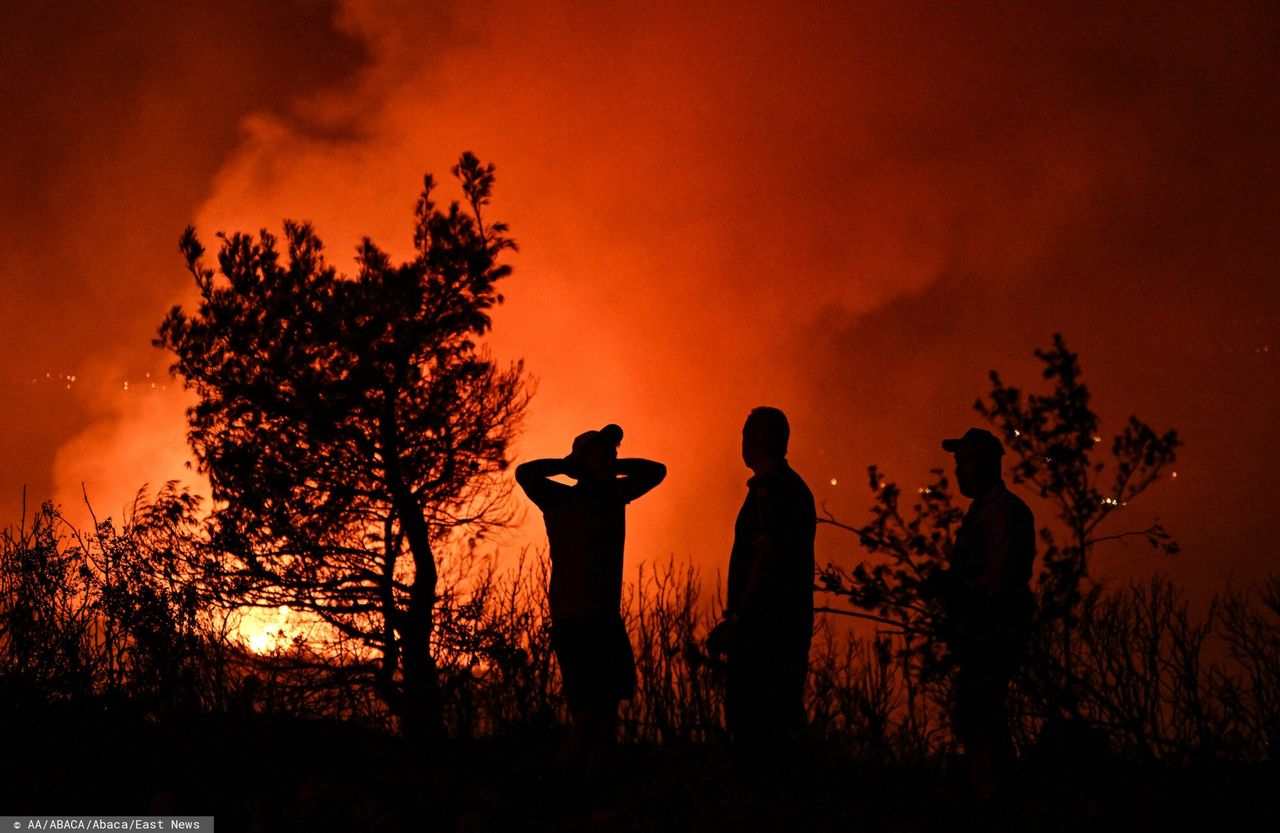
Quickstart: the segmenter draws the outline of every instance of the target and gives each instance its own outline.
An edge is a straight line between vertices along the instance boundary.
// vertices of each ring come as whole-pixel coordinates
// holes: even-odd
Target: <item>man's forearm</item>
[[[617,474],[625,476],[660,477],[665,474],[666,468],[663,464],[643,458],[622,458],[617,460],[615,470]]]
[[[626,458],[616,461],[615,474],[622,486],[624,493],[628,500],[641,496],[662,482],[666,474],[666,467],[660,463],[640,458]]]
[[[569,474],[569,462],[564,458],[545,458],[526,462],[516,467],[515,474],[517,481],[521,483],[536,479],[547,478],[558,475]]]

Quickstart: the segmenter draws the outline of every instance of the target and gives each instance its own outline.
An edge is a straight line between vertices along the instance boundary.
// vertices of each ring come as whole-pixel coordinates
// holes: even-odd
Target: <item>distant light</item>
[[[1175,479],[1179,476],[1177,471],[1173,471],[1172,473],[1171,471],[1171,477]]]
[[[837,479],[833,477],[830,481],[831,486],[836,486],[837,484]]]
[[[1021,435],[1019,430],[1014,429],[1013,433],[1015,437],[1019,437]]]

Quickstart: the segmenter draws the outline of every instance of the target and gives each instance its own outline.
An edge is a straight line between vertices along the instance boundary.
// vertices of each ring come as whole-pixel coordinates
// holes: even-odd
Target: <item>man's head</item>
[[[575,438],[569,458],[576,466],[578,479],[599,481],[611,479],[614,475],[617,458],[617,448],[621,441],[623,433],[621,428],[615,424],[610,424],[599,430],[587,431]]]
[[[942,444],[943,449],[953,453],[955,461],[955,471],[957,484],[962,495],[971,498],[979,497],[1001,481],[1001,459],[1004,453],[1003,446],[995,436],[983,429],[971,428],[961,438],[945,439]]]
[[[752,410],[748,416],[743,428],[742,451],[744,463],[754,471],[768,470],[777,467],[786,457],[789,438],[789,426],[786,416],[777,408],[761,406]]]

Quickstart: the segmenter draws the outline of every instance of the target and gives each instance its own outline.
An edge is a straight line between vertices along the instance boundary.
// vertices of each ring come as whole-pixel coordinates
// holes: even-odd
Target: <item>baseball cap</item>
[[[574,440],[572,446],[572,452],[576,454],[588,447],[597,446],[607,449],[615,449],[620,444],[623,434],[622,429],[615,424],[609,424],[598,430],[591,430],[578,435]]]
[[[943,439],[942,448],[947,451],[955,453],[963,451],[996,457],[1004,455],[1004,449],[1002,443],[991,433],[983,429],[969,428],[961,438]]]

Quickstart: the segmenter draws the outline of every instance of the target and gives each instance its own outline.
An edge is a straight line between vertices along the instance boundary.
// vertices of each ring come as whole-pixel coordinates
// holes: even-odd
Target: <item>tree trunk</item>
[[[425,538],[425,523],[424,530],[423,540],[420,545],[415,545],[415,535],[408,535],[415,565],[415,576],[410,594],[410,602],[402,635],[404,672],[403,727],[406,734],[418,737],[439,738],[445,733],[437,668],[430,650],[434,628],[434,606],[436,601],[437,573],[433,555]]]
[[[408,608],[401,622],[401,654],[403,665],[403,694],[400,712],[403,733],[417,737],[433,739],[443,737],[445,732],[437,668],[431,653],[438,575],[430,540],[429,528],[423,517],[422,509],[402,475],[400,463],[398,430],[394,396],[388,396],[382,424],[382,450],[387,482],[401,530],[407,540],[415,568]]]
[[[395,524],[395,514],[393,510],[384,520],[383,527],[384,554],[380,589],[380,603],[383,622],[383,651],[377,677],[377,686],[379,694],[397,716],[403,713],[402,693],[397,681],[402,652],[401,637],[403,618],[398,609],[394,589],[394,576],[402,542]]]
[[[415,572],[410,591],[409,607],[401,621],[401,653],[404,685],[401,714],[404,733],[420,737],[441,737],[444,733],[442,706],[437,669],[431,650],[438,576],[427,525],[422,516],[422,511],[407,488],[398,483],[395,499],[398,517],[412,556]]]

